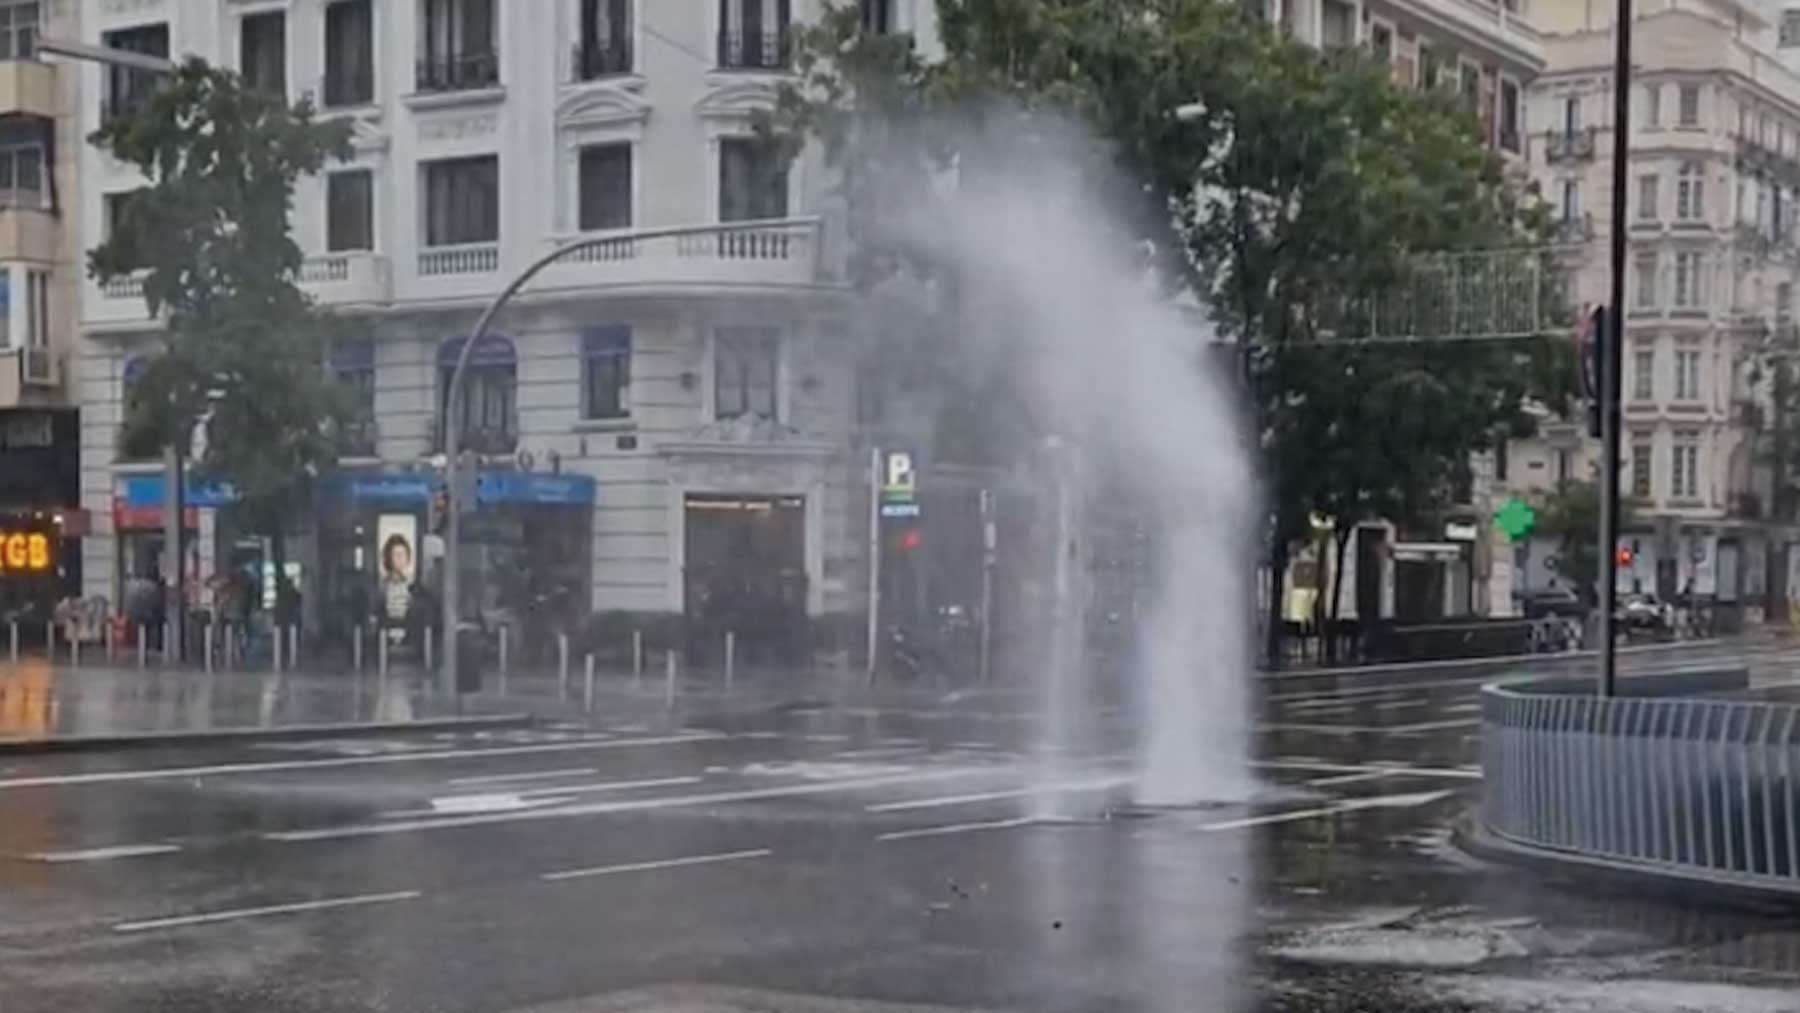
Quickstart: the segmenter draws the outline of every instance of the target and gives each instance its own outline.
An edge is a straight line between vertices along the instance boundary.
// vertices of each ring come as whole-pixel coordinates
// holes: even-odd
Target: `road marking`
[[[1029,796],[1042,792],[1052,793],[1108,790],[1130,782],[1132,778],[1118,777],[1105,779],[1076,782],[1068,782],[1006,790],[876,804],[864,807],[868,812],[895,812],[969,804]]]
[[[1002,748],[999,744],[990,742],[970,741],[950,742],[951,749],[966,750],[998,750]]]
[[[1448,669],[1487,666],[1504,667],[1521,662],[1549,663],[1593,659],[1599,655],[1594,649],[1563,652],[1524,654],[1428,661],[1392,663],[1256,673],[1257,678],[1274,681],[1336,675],[1371,675],[1383,672],[1414,670],[1425,668],[1443,668]],[[1732,644],[1719,638],[1707,638],[1690,641],[1617,647],[1616,654],[1629,654],[1663,651],[1675,652],[1700,648],[1728,648]]]
[[[450,779],[446,783],[453,785],[469,785],[492,784],[531,780],[582,776],[586,776],[598,773],[598,768],[586,767],[543,771],[536,771],[508,774],[488,775]]]
[[[1267,761],[1250,761],[1249,766],[1267,769],[1292,770],[1322,773],[1367,773],[1379,771],[1392,774],[1455,779],[1481,779],[1483,775],[1478,768],[1451,768],[1410,766],[1399,762],[1383,761],[1360,765],[1337,764],[1320,761],[1306,761],[1279,758]]]
[[[1035,821],[1030,817],[1022,817],[1001,820],[965,823],[891,832],[878,835],[876,839],[880,841],[891,841],[989,830],[1014,828],[1027,825]]]
[[[121,922],[113,926],[115,932],[131,933],[268,916],[356,906],[382,904],[417,899],[423,895],[418,891],[400,891],[231,910],[140,921]]]
[[[1437,791],[1344,800],[1323,807],[1264,815],[1200,825],[1196,828],[1205,832],[1215,832],[1326,817],[1354,811],[1389,808],[1411,808],[1432,803],[1455,794],[1450,788]]]
[[[54,864],[80,862],[101,861],[166,854],[181,851],[179,846],[167,844],[136,844],[73,850],[40,852],[26,856],[30,860]]]
[[[1341,736],[1364,735],[1406,735],[1420,732],[1477,726],[1481,724],[1481,718],[1438,721],[1397,725],[1346,725],[1291,723],[1282,722],[1260,723],[1255,726],[1258,731],[1304,732],[1315,734]]]
[[[777,787],[589,803],[581,805],[501,814],[487,814],[412,821],[356,824],[316,829],[265,833],[265,840],[292,843],[328,840],[539,819],[572,818],[804,796],[917,783],[994,773],[991,767],[976,767],[926,771],[911,771],[901,774],[785,785]]]
[[[841,751],[835,754],[836,757],[845,759],[860,758],[876,758],[918,754],[926,751],[924,746],[889,746]]]
[[[586,742],[540,744],[521,746],[301,760],[227,764],[203,766],[111,771],[28,777],[0,780],[0,789],[195,778],[199,777],[443,760],[641,746],[656,746],[725,739],[730,737],[723,732]]]
[[[804,740],[810,742],[833,743],[849,742],[850,738],[848,734],[826,733],[816,733],[799,736]]]
[[[1480,718],[1474,719],[1459,719],[1427,722],[1396,726],[1386,729],[1393,734],[1407,734],[1419,732],[1471,727],[1479,726],[1482,722]]]
[[[770,856],[773,852],[765,848],[723,853],[568,870],[541,874],[540,878],[546,881],[555,881],[708,864],[737,861]]]
[[[1480,702],[1474,702],[1448,707],[1443,709],[1443,713],[1448,714],[1455,714],[1478,713],[1482,710],[1483,706]]]
[[[585,785],[563,785],[520,792],[521,797],[529,798],[538,796],[623,791],[656,787],[668,787],[699,783],[704,779],[699,776],[688,775],[626,781],[604,782]]]
[[[1356,783],[1384,778],[1392,776],[1395,771],[1383,770],[1336,775],[1313,779],[1304,782],[1305,786],[1312,787],[1324,787]]]
[[[1426,706],[1429,701],[1412,699],[1378,702],[1373,704],[1373,709],[1379,711],[1385,711]]]

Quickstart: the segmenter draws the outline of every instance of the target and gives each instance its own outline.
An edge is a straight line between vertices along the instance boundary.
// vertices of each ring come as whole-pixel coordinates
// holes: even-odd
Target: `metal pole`
[[[271,623],[270,627],[272,658],[272,670],[277,673],[283,670],[284,636],[282,628],[279,624]]]
[[[47,658],[53,664],[56,656],[55,647],[56,622],[53,616],[46,622],[46,638]]]
[[[103,640],[106,659],[110,663],[116,659],[115,648],[115,631],[112,617],[107,615],[103,624]]]
[[[509,627],[503,624],[498,627],[498,670],[501,692],[505,693],[506,683],[509,672]]]
[[[300,645],[300,632],[298,624],[290,624],[288,628],[289,646],[287,657],[288,667],[290,671],[297,669]]]
[[[387,676],[389,667],[390,640],[385,629],[380,629],[377,642],[378,666],[378,676],[383,679]]]
[[[991,490],[983,489],[979,495],[983,525],[983,560],[981,584],[980,623],[980,637],[978,647],[978,683],[984,685],[989,682],[991,661],[991,618],[993,594],[993,578],[996,561],[997,533],[994,517],[994,497]]]
[[[727,630],[725,634],[724,649],[724,669],[725,685],[728,692],[732,690],[734,684],[735,664],[735,631]]]
[[[445,388],[445,409],[443,441],[447,481],[457,464],[461,431],[460,392],[472,350],[482,341],[496,315],[531,278],[555,261],[583,250],[620,242],[632,242],[699,234],[742,233],[774,228],[791,228],[793,223],[786,219],[764,219],[752,221],[669,227],[580,239],[561,246],[533,261],[500,292],[482,314],[467,340],[463,342]],[[453,490],[446,503],[442,620],[444,637],[453,637],[459,621],[460,574],[458,564],[460,524],[460,508]],[[447,649],[442,681],[446,691],[455,686],[455,652]]]
[[[10,623],[9,644],[9,654],[11,663],[16,666],[19,660],[19,623],[15,620]]]
[[[212,674],[214,669],[213,646],[213,623],[209,618],[203,625],[203,668],[206,674]]]
[[[70,647],[70,661],[72,666],[78,668],[80,664],[80,654],[81,638],[79,632],[74,632],[69,635]]]
[[[434,632],[431,628],[427,627],[422,638],[422,658],[425,669],[429,673],[434,667]],[[451,650],[447,653],[447,657],[453,657],[455,651]]]
[[[164,451],[164,543],[161,579],[165,582],[168,621],[162,653],[165,662],[183,657],[181,638],[184,624],[185,580],[184,512],[185,506],[184,448],[171,443]]]
[[[634,682],[641,684],[643,673],[643,666],[644,660],[642,630],[634,630],[632,636],[632,649]]]
[[[591,712],[594,706],[595,682],[595,657],[590,651],[584,658],[584,710]]]
[[[672,710],[675,704],[677,685],[677,659],[675,650],[671,648],[665,653],[666,665],[666,678],[665,697],[666,707]]]
[[[880,534],[881,449],[874,446],[871,450],[870,473],[870,502],[868,544],[867,549],[869,557],[868,616],[866,635],[866,680],[872,683],[875,678],[879,648],[880,624],[880,571],[881,567]]]
[[[140,622],[137,626],[137,663],[140,670],[146,667],[147,661],[147,626]]]
[[[363,668],[363,647],[365,628],[364,624],[358,623],[353,628],[352,652],[353,670],[358,675],[362,674]]]
[[[559,697],[566,699],[568,682],[569,652],[569,643],[567,635],[560,632],[557,636],[558,656],[558,675]]]
[[[1602,465],[1599,528],[1600,582],[1599,595],[1600,665],[1598,693],[1604,697],[1613,697],[1616,685],[1616,662],[1614,638],[1619,501],[1620,429],[1620,396],[1627,245],[1627,197],[1629,177],[1631,61],[1632,41],[1632,0],[1618,0],[1615,33],[1611,248],[1611,285],[1600,380],[1602,443]]]

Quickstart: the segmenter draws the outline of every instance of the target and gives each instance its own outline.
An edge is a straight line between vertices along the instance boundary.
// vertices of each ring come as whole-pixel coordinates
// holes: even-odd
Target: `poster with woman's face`
[[[412,587],[416,579],[417,521],[412,514],[388,514],[379,516],[377,521],[378,575],[384,610],[389,619],[397,621],[404,619],[410,606]]]

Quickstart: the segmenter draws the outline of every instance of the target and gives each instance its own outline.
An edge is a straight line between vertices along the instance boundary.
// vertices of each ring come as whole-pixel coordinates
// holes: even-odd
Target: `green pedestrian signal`
[[[1536,514],[1533,508],[1523,500],[1517,497],[1512,497],[1505,501],[1495,515],[1496,526],[1513,541],[1517,542],[1528,536],[1535,526]]]

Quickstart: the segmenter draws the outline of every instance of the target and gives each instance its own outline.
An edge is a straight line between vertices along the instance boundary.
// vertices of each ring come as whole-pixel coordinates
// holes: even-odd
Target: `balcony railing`
[[[419,251],[418,274],[423,277],[488,273],[498,270],[499,250],[497,241],[451,246],[428,247]]]
[[[372,67],[357,67],[352,69],[328,74],[322,79],[321,91],[324,108],[339,108],[371,104],[374,99],[374,76]]]
[[[1546,133],[1546,160],[1552,163],[1568,161],[1590,160],[1596,156],[1596,132],[1593,126],[1572,131],[1564,130],[1558,131],[1554,130]]]
[[[372,418],[346,424],[338,434],[337,444],[339,455],[343,457],[360,458],[372,458],[378,455],[378,431],[377,424]]]
[[[791,46],[789,29],[781,28],[772,32],[758,31],[743,32],[722,30],[718,37],[718,64],[720,68],[742,70],[782,70],[788,67]]]
[[[0,187],[0,209],[25,210],[46,210],[49,206],[47,191],[41,188]]]
[[[593,80],[604,77],[631,73],[633,69],[633,53],[628,39],[606,40],[591,44],[577,44],[573,47],[571,63],[574,80],[578,82]]]
[[[47,388],[58,386],[60,382],[59,360],[50,349],[43,346],[34,345],[24,347],[21,351],[20,369],[22,385],[26,386]]]
[[[787,285],[816,283],[821,277],[819,222],[814,219],[795,219],[785,223],[739,231],[723,225],[718,231],[640,239],[627,233],[572,252],[562,262],[590,282],[628,284],[764,284]],[[556,240],[564,244],[592,237],[578,236]]]
[[[500,84],[499,59],[497,51],[485,51],[428,57],[417,63],[416,85],[418,92],[450,92],[488,88]]]
[[[101,286],[102,294],[109,299],[129,299],[142,298],[144,294],[144,275],[142,271],[133,274],[116,277],[106,282]]]
[[[351,303],[382,303],[391,300],[392,288],[388,257],[370,251],[346,251],[310,256],[302,262],[297,279],[300,284],[308,288],[321,302],[338,304]]]
[[[1556,241],[1560,243],[1575,243],[1591,241],[1595,236],[1595,229],[1592,215],[1584,213],[1577,215],[1564,217],[1556,222],[1554,228]]]
[[[459,449],[482,455],[508,455],[516,452],[520,443],[516,421],[503,425],[465,424],[458,442]],[[433,429],[433,450],[440,453],[444,451],[445,422],[441,414],[435,421]]]

